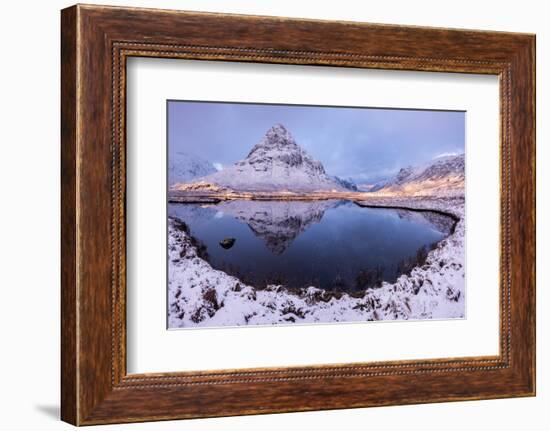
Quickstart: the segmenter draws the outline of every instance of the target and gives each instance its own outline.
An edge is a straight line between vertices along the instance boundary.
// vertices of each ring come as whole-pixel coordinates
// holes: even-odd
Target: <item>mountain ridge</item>
[[[182,151],[177,151],[169,155],[168,174],[168,179],[169,185],[185,182],[217,172],[212,163],[198,156]]]
[[[245,158],[220,171],[216,170],[211,162],[197,162],[198,158],[185,162],[192,171],[187,176],[190,180],[174,183],[170,182],[172,195],[175,200],[187,193],[193,196],[207,195],[230,196],[242,195],[286,196],[298,195],[313,198],[329,195],[333,196],[338,195],[346,196],[350,193],[393,196],[457,196],[464,195],[465,179],[465,154],[448,155],[437,157],[422,165],[402,167],[393,177],[374,184],[358,186],[354,181],[327,174],[322,163],[311,156],[299,145],[289,131],[281,124],[274,124],[250,150]]]
[[[460,154],[438,157],[425,164],[416,167],[410,166],[402,168],[399,171],[394,177],[387,181],[376,185],[369,192],[378,194],[431,195],[458,195],[464,193],[465,179],[465,153]]]

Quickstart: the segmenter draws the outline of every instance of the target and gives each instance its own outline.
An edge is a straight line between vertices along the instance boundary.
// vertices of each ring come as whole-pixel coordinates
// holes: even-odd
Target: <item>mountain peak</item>
[[[244,159],[225,169],[201,179],[205,182],[234,190],[287,190],[299,191],[346,190],[343,186],[327,175],[321,162],[314,159],[296,142],[294,138],[284,125],[276,122],[265,134]]]
[[[288,130],[287,130],[283,124],[279,123],[275,123],[266,133],[266,135],[271,134],[279,134],[283,135],[285,134],[289,134]]]
[[[291,133],[280,123],[277,123],[267,130],[267,131],[263,137],[251,150],[247,157],[248,160],[254,153],[259,151],[262,152],[269,149],[274,149],[280,151],[295,151],[300,149]]]
[[[265,171],[272,170],[273,166],[277,165],[282,168],[287,169],[291,169],[298,168],[307,170],[316,175],[325,175],[325,170],[321,163],[313,158],[302,148],[297,144],[294,138],[288,130],[281,124],[277,123],[269,129],[261,140],[252,149],[246,158],[243,161],[236,163],[242,165],[247,164],[252,166],[258,171]]]

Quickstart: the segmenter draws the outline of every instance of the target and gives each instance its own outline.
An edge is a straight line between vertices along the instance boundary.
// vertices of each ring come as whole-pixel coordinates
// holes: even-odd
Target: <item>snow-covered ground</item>
[[[358,203],[367,206],[389,206],[413,209],[430,209],[453,215],[457,220],[454,231],[431,251],[423,265],[415,268],[407,275],[401,275],[394,284],[384,282],[380,288],[368,289],[359,295],[331,294],[313,286],[294,291],[273,285],[261,290],[245,284],[238,279],[223,272],[212,268],[208,262],[200,257],[201,251],[196,241],[188,234],[186,226],[176,218],[169,217],[169,299],[168,315],[170,328],[179,328],[205,326],[230,326],[325,322],[454,318],[464,318],[465,309],[464,256],[465,227],[464,222],[464,197],[453,198],[415,197],[373,197]]]

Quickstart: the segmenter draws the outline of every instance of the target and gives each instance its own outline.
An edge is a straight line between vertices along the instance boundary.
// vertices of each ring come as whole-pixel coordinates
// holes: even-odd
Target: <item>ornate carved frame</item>
[[[62,48],[62,185],[62,419],[76,425],[328,409],[525,396],[535,394],[535,35],[278,18],[79,5],[62,10],[61,44]],[[501,136],[501,220],[501,225],[500,312],[500,352],[498,356],[278,368],[128,375],[126,371],[125,272],[125,129],[126,59],[132,56],[410,70],[492,74],[500,76]]]

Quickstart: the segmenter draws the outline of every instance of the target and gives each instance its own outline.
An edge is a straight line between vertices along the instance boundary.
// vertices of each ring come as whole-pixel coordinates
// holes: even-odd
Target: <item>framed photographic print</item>
[[[184,101],[168,100],[168,328],[396,320],[465,318],[464,201],[465,156],[464,152],[465,112],[293,105],[280,105]],[[303,141],[317,154],[318,161],[299,144]]]
[[[535,395],[535,36],[522,34],[79,5],[62,10],[62,420],[81,425],[527,396]]]

